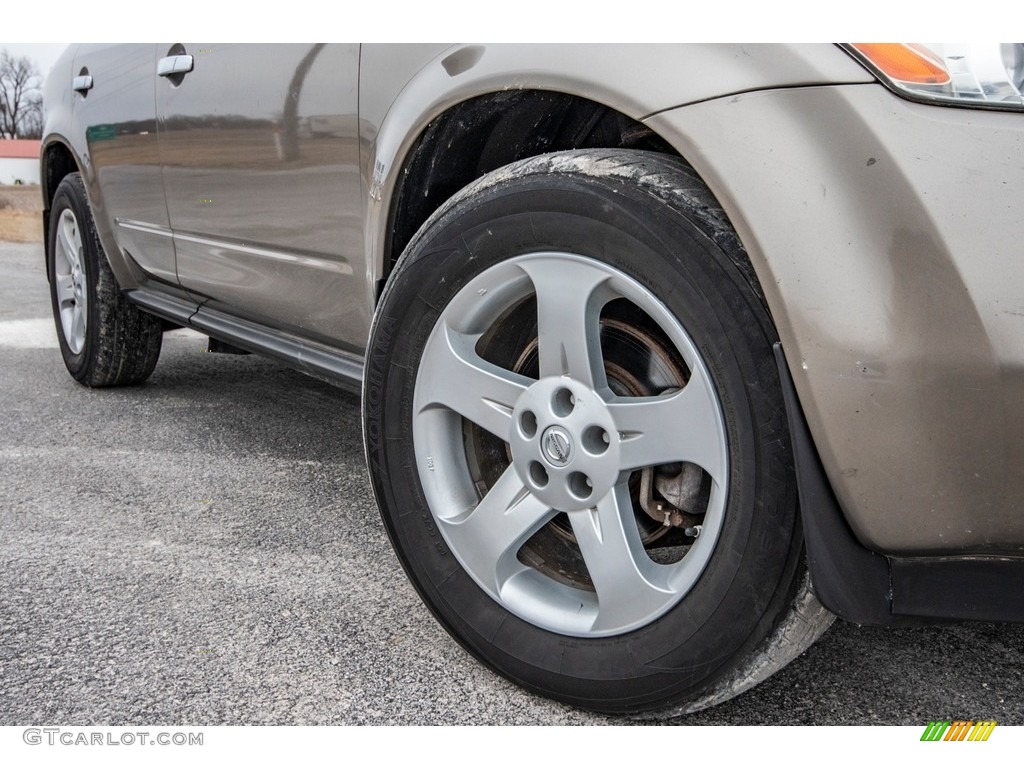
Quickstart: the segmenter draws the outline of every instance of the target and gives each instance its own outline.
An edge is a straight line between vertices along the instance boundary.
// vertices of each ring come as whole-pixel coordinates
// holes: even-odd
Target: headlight
[[[919,101],[995,109],[1024,110],[1024,43],[969,44],[965,43],[932,44],[878,43],[853,43],[844,47],[856,58],[868,67],[888,86],[898,94]]]

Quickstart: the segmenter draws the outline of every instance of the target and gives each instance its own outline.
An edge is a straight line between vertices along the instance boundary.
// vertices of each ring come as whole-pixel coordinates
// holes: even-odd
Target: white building
[[[37,140],[19,139],[0,139],[0,184],[14,184],[18,182],[25,184],[40,184],[40,168],[39,159],[41,142]]]

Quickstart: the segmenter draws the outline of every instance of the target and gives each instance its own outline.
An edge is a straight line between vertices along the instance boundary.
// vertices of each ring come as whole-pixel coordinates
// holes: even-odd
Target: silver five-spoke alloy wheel
[[[452,552],[476,583],[508,610],[535,625],[562,634],[583,637],[611,636],[643,627],[667,612],[690,591],[712,556],[724,514],[729,466],[724,420],[708,371],[688,333],[666,307],[637,281],[604,262],[568,253],[543,252],[519,256],[487,269],[463,287],[441,313],[423,351],[415,391],[413,431],[419,475],[433,518]],[[640,524],[646,517],[634,500],[639,470],[683,464],[698,467],[711,480],[697,535],[675,562],[655,562],[645,548]],[[655,394],[621,395],[602,353],[602,308],[625,301],[656,325],[685,366],[685,382]],[[491,363],[476,352],[481,339],[525,300],[535,300],[537,379]],[[564,512],[570,522],[561,535],[575,541],[590,583],[559,577],[557,570],[538,567],[520,553],[533,536]],[[473,475],[474,458],[464,456],[465,420],[504,442],[509,463],[489,488]]]
[[[88,299],[87,280],[83,255],[83,244],[79,224],[71,209],[65,209],[58,220],[54,259],[54,276],[59,315],[64,338],[71,352],[77,355],[84,349],[87,328]]]
[[[796,656],[816,635],[787,629],[813,625],[797,597],[805,580],[792,453],[772,345],[777,338],[747,257],[723,212],[693,170],[678,160],[642,150],[571,150],[518,161],[482,177],[454,195],[420,227],[393,268],[373,321],[364,375],[364,434],[371,480],[388,534],[413,584],[442,625],[475,657],[520,686],[577,706],[618,713],[688,709],[729,698]]]
[[[50,282],[51,301],[60,351],[66,367],[74,379],[89,387],[102,387],[141,383],[152,373],[159,355],[164,322],[134,305],[120,289],[99,239],[84,181],[78,172],[64,176],[54,194],[47,224],[47,271]]]

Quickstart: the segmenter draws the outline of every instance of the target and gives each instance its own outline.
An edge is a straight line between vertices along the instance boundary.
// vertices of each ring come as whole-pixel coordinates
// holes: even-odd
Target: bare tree
[[[0,138],[40,138],[42,128],[42,95],[41,90],[42,80],[37,65],[29,57],[13,57],[5,48],[0,54]]]

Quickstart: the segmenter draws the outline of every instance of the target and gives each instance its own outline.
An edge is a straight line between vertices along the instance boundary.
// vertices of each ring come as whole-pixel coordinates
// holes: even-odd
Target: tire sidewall
[[[55,194],[50,213],[47,254],[51,301],[60,350],[69,373],[78,381],[86,381],[89,377],[98,320],[98,300],[97,287],[99,278],[96,245],[96,235],[83,182],[79,174],[71,174],[62,181]],[[65,337],[59,313],[59,302],[56,283],[56,243],[61,216],[65,210],[71,210],[76,219],[83,248],[81,257],[86,278],[87,305],[85,338],[81,351],[77,354],[72,352]]]
[[[729,663],[753,647],[770,629],[770,610],[792,556],[796,503],[791,493],[765,493],[765,485],[776,478],[783,489],[792,471],[787,442],[777,440],[785,425],[771,355],[771,322],[729,260],[685,207],[652,202],[649,189],[593,176],[565,174],[521,178],[486,188],[445,208],[411,242],[382,301],[369,348],[365,396],[367,450],[374,485],[388,531],[411,579],[441,623],[475,656],[519,684],[553,698],[603,711],[641,711],[700,693],[729,669]],[[416,372],[426,340],[444,307],[473,276],[515,255],[558,250],[598,259],[637,281],[658,298],[688,331],[707,367],[725,416],[730,472],[726,511],[714,554],[691,591],[666,614],[637,631],[605,638],[569,637],[537,628],[514,615],[484,593],[460,567],[433,521],[418,479],[412,436],[412,406]]]

